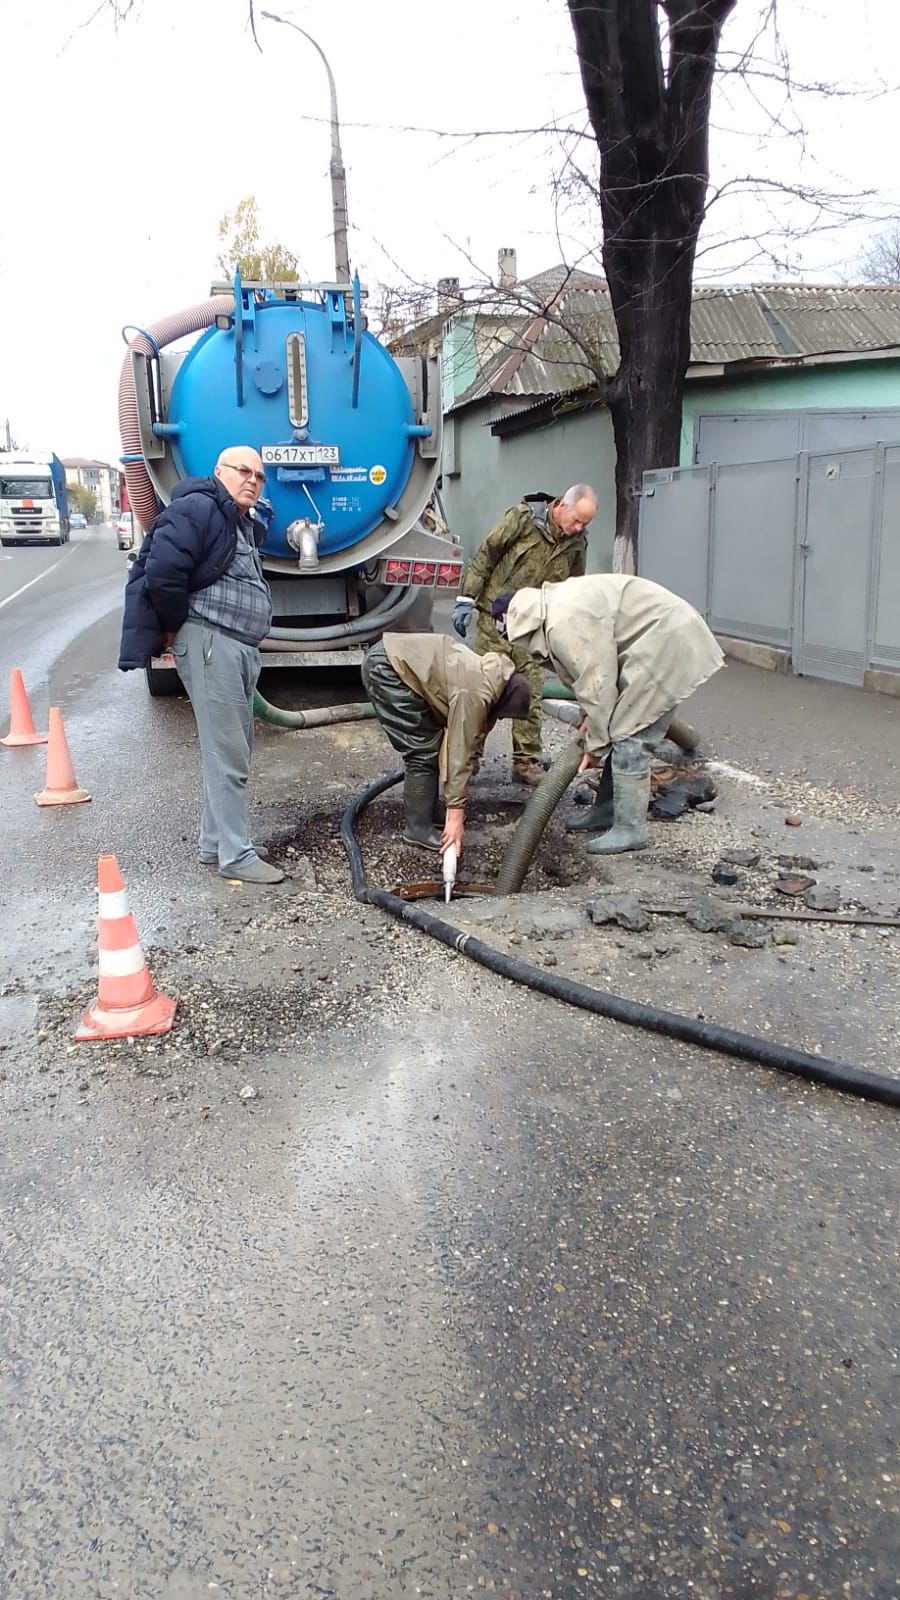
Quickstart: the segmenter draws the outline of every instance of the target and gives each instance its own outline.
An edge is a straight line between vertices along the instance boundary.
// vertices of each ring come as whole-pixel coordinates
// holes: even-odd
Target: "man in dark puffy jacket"
[[[252,514],[265,480],[260,456],[250,447],[234,446],[222,451],[211,478],[186,478],[175,487],[170,504],[158,515],[144,541],[127,583],[119,668],[125,671],[144,667],[162,649],[170,646],[196,716],[202,763],[203,804],[199,844],[200,862],[218,866],[220,875],[250,883],[277,883],[284,877],[249,840],[247,791],[253,740],[253,697],[260,670],[259,644],[271,628],[272,604],[257,548],[265,533]]]

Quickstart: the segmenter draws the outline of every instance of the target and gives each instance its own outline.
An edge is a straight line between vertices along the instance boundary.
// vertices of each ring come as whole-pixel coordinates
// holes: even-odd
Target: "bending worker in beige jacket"
[[[450,623],[457,635],[480,653],[493,650],[509,656],[531,684],[532,698],[527,714],[512,725],[512,779],[535,787],[545,776],[541,762],[542,672],[523,650],[515,648],[498,635],[491,618],[491,605],[499,595],[584,574],[586,561],[587,529],[598,508],[595,491],[586,484],[575,484],[557,499],[544,494],[530,495],[506,512],[465,568]]]
[[[440,634],[388,634],[367,653],[362,670],[363,683],[386,735],[404,759],[404,840],[442,853],[451,843],[461,849],[469,781],[477,752],[497,718],[521,718],[527,713],[532,687],[509,659],[493,651],[480,655]],[[438,792],[439,776],[443,779],[446,816],[442,818]],[[444,831],[439,835],[433,824],[442,822]]]
[[[723,666],[724,656],[708,627],[691,605],[661,586],[637,576],[601,574],[518,591],[495,601],[492,614],[511,642],[524,646],[535,659],[552,666],[562,682],[572,690],[584,715],[585,756],[581,768],[602,767],[595,803],[584,816],[571,820],[568,827],[594,833],[586,848],[593,854],[610,854],[643,848],[647,841],[647,812],[650,795],[650,751],[664,738],[671,719],[681,702]]]

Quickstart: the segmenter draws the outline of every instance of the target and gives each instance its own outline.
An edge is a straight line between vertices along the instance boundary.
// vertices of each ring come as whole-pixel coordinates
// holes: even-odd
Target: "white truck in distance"
[[[4,545],[33,542],[61,545],[69,540],[68,502],[65,470],[61,461],[52,453],[0,453],[0,542]]]

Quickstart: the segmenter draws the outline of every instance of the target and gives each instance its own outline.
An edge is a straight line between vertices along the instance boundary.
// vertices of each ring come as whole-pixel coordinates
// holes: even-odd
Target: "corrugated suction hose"
[[[497,879],[495,892],[499,895],[515,894],[521,888],[543,833],[562,796],[576,775],[584,753],[583,743],[574,740],[553,764],[542,781],[535,789],[526,805],[505,855]]]
[[[130,502],[141,528],[146,532],[159,512],[160,506],[143,459],[127,459],[141,455],[142,448],[132,368],[131,353],[135,351],[151,356],[173,341],[212,326],[218,315],[232,313],[234,306],[234,295],[217,295],[160,319],[131,339],[121,369],[118,394],[119,426],[123,452],[125,476]]]

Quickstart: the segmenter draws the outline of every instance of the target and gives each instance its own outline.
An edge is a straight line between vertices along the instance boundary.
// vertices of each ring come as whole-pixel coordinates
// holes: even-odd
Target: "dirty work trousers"
[[[426,701],[405,684],[391,665],[382,642],[377,642],[367,653],[362,668],[363,683],[383,729],[392,745],[402,756],[407,771],[431,772],[436,770],[445,729],[437,720]]]
[[[177,633],[172,648],[177,668],[194,710],[201,753],[203,802],[199,843],[201,857],[217,857],[221,868],[233,866],[256,855],[249,835],[247,788],[253,744],[253,697],[260,671],[260,655],[257,646],[247,645],[197,621],[188,620]]]
[[[526,677],[531,687],[531,701],[527,717],[512,722],[512,744],[513,758],[540,760],[541,754],[541,733],[543,670],[522,645],[515,643],[511,644],[497,632],[490,617],[479,611],[473,648],[479,654],[495,651],[511,659],[517,671]]]
[[[678,709],[677,705],[652,724],[628,738],[614,742],[611,747],[611,757],[613,768],[624,771],[642,770],[649,761],[659,744],[665,739],[669,724]]]

